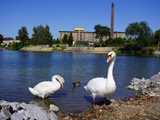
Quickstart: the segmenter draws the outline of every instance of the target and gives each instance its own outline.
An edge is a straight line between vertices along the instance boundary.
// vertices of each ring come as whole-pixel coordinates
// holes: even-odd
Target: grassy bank
[[[24,47],[19,50],[21,51],[25,51],[38,52],[52,52],[52,50],[53,52],[52,47],[44,46],[26,46],[28,47]]]

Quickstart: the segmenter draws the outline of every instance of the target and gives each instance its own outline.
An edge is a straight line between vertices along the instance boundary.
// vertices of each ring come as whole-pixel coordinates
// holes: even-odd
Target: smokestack
[[[111,38],[114,38],[114,22],[115,12],[114,3],[112,3],[111,14]]]

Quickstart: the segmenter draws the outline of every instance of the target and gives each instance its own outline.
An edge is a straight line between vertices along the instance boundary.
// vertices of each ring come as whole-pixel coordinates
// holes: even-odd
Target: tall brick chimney
[[[115,17],[114,19],[115,15],[115,12],[114,3],[112,3],[111,14],[111,32],[110,30],[111,34],[111,38],[114,38],[114,21]]]

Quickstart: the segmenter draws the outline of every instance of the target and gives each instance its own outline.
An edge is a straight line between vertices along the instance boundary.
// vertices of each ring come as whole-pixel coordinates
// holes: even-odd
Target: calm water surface
[[[63,111],[68,112],[80,112],[86,110],[90,106],[90,102],[86,98],[87,94],[82,87],[87,83],[87,81],[94,77],[105,77],[107,72],[107,67],[106,60],[104,54],[95,54],[73,53],[62,53],[58,52],[52,53],[38,53],[26,52],[4,51],[0,51],[0,99],[12,101],[20,101],[31,102],[29,101],[46,104],[49,103],[53,103],[59,106]],[[127,87],[133,77],[149,77],[156,73],[160,71],[160,58],[152,57],[140,57],[118,56],[115,65],[114,74],[118,88],[116,92],[112,97],[116,99],[132,96],[133,92],[128,90]],[[51,76],[58,73],[62,75],[65,80],[65,88],[57,92],[46,100],[43,101],[34,97],[29,93],[28,88],[29,86],[33,86],[42,81],[46,80],[50,80]],[[73,88],[72,86],[72,82],[80,79],[81,83],[81,87]]]

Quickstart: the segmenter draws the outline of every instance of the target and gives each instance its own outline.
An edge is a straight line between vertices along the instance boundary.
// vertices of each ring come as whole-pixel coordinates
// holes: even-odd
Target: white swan
[[[116,88],[116,86],[113,75],[113,69],[115,61],[116,55],[117,54],[113,51],[112,51],[108,53],[107,58],[107,63],[109,63],[108,74],[107,73],[107,78],[104,78],[100,77],[94,78],[90,80],[89,81],[85,87],[84,85],[85,90],[88,92],[90,92],[93,98],[93,101],[95,101],[96,96],[105,97],[111,95],[115,92]]]
[[[52,80],[50,81],[45,81],[38,83],[35,87],[31,88],[31,87],[28,88],[31,93],[36,96],[40,97],[44,99],[44,98],[49,96],[49,95],[54,93],[58,90],[63,87],[64,83],[64,81],[63,77],[62,77],[59,75],[54,75],[53,77],[52,75]]]

